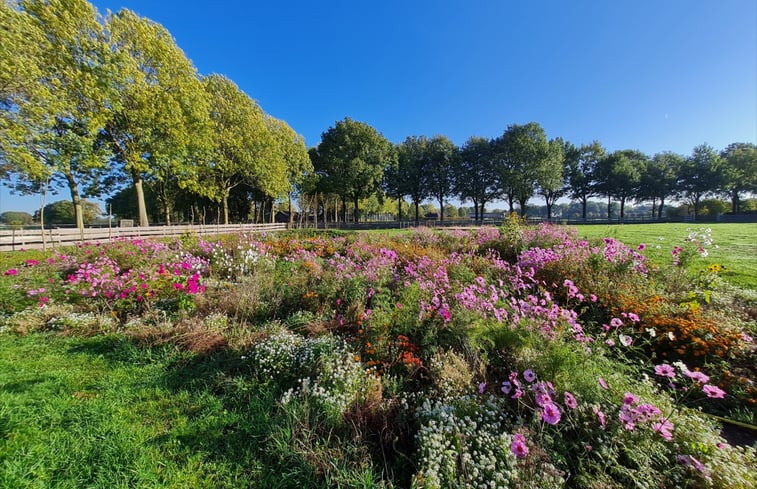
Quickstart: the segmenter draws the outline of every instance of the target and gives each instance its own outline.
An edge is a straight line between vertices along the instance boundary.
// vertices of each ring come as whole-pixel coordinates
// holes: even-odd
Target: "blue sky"
[[[757,143],[757,2],[746,0],[528,1],[524,0],[307,2],[100,0],[93,3],[103,12],[125,7],[165,25],[201,74],[220,73],[231,78],[269,113],[288,122],[311,146],[319,144],[320,134],[346,115],[372,125],[395,143],[408,136],[444,134],[460,145],[470,136],[496,137],[511,123],[540,122],[550,138],[559,136],[577,144],[598,140],[609,150],[633,148],[652,154],[666,149],[688,155],[694,146],[706,142],[718,149],[736,141]],[[35,208],[40,199],[18,199],[2,189],[0,211]]]

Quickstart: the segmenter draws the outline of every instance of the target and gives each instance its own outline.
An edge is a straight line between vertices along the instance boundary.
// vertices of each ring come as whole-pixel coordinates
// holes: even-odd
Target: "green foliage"
[[[33,221],[33,216],[27,212],[19,211],[7,211],[0,214],[0,223],[16,226],[22,225],[30,225]]]
[[[527,202],[534,194],[538,177],[543,166],[549,159],[550,151],[545,131],[538,123],[532,122],[524,125],[515,124],[508,126],[503,135],[495,140],[495,151],[500,162],[498,166],[502,192],[507,195],[509,201],[517,200],[521,208],[521,215],[525,216]]]
[[[66,225],[76,224],[76,218],[72,201],[58,201],[47,204],[44,208],[44,215],[46,224],[54,225],[59,224],[68,224]],[[98,204],[84,200],[83,203],[83,223],[87,225],[91,224],[102,212]],[[34,214],[38,218],[39,211]]]
[[[324,175],[323,184],[324,188],[341,196],[343,200],[351,200],[355,206],[355,220],[359,219],[358,201],[369,196],[377,190],[383,181],[384,168],[391,165],[396,157],[392,144],[373,128],[367,124],[348,118],[338,122],[323,133],[315,154],[314,165],[317,171]]]

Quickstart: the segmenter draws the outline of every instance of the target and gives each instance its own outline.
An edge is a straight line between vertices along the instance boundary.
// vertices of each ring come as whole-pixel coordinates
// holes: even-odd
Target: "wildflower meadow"
[[[225,236],[211,242],[194,236],[162,241],[124,240],[48,252],[24,252],[4,255],[0,276],[0,336],[6,359],[0,365],[0,487],[40,487],[35,481],[49,481],[49,487],[166,487],[661,488],[754,488],[757,484],[755,449],[748,444],[732,444],[719,433],[721,417],[755,425],[755,347],[757,292],[724,283],[716,261],[699,270],[687,266],[693,257],[706,258],[718,235],[704,230],[684,236],[652,261],[657,244],[627,245],[615,238],[579,239],[576,229],[552,225],[526,226],[513,217],[501,228],[434,231],[424,228],[396,234],[315,232]],[[76,445],[91,447],[50,456],[42,446],[60,448],[72,426],[78,428]],[[32,392],[59,407],[33,408]],[[43,385],[60,375],[58,387],[37,391],[31,385]],[[39,449],[38,464],[27,456]]]

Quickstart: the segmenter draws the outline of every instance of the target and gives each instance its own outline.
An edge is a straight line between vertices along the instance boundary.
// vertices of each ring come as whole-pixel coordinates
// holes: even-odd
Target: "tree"
[[[504,133],[495,143],[499,157],[498,164],[502,193],[508,196],[511,212],[513,200],[517,200],[520,205],[521,216],[525,216],[527,203],[534,194],[536,184],[540,170],[549,157],[549,146],[544,129],[537,123],[531,122],[524,125],[515,124],[508,126]]]
[[[463,201],[470,199],[474,205],[474,219],[477,221],[483,218],[483,213],[486,203],[495,200],[500,196],[501,192],[497,185],[498,175],[492,141],[479,137],[470,137],[461,149],[458,163],[455,167],[455,191]]]
[[[655,210],[657,213],[657,219],[661,219],[666,198],[675,194],[676,188],[677,177],[684,160],[683,156],[670,152],[656,153],[652,158],[647,161],[646,167],[641,175],[638,197],[639,201],[648,200],[652,200],[652,217],[655,218]]]
[[[714,193],[722,186],[723,177],[721,159],[714,149],[705,143],[694,148],[691,155],[685,159],[680,172],[678,182],[679,193],[693,208],[695,221],[698,218],[701,198]]]
[[[26,189],[47,188],[47,181],[66,186],[69,190],[78,228],[84,226],[82,196],[96,196],[102,193],[101,179],[108,168],[106,150],[97,144],[97,137],[109,115],[109,108],[114,100],[104,81],[107,77],[104,67],[109,56],[102,25],[94,7],[84,0],[28,0],[21,3],[21,11],[9,11],[8,3],[3,2],[1,15],[10,22],[10,28],[3,35],[9,42],[12,56],[17,47],[19,56],[7,61],[4,49],[0,51],[0,65],[9,66],[12,76],[18,74],[20,82],[0,88],[3,106],[0,112],[0,131],[3,135],[0,151],[5,172],[13,173],[33,184]],[[19,34],[31,37],[19,40]]]
[[[231,81],[221,75],[211,75],[202,80],[211,109],[210,116],[214,136],[208,164],[203,172],[207,195],[223,205],[223,222],[228,224],[229,212],[228,201],[230,192],[237,186],[247,182],[259,188],[268,195],[279,193],[286,190],[288,184],[286,168],[283,159],[283,149],[277,145],[276,139],[266,122],[264,113],[257,103],[242,91]]]
[[[284,121],[268,116],[266,120],[274,140],[276,150],[273,154],[275,158],[267,158],[268,165],[265,165],[266,173],[258,183],[259,187],[270,195],[275,196],[287,192],[288,200],[289,224],[291,228],[294,223],[294,213],[292,209],[292,192],[305,181],[306,177],[313,172],[313,167],[303,138],[288,125]]]
[[[457,164],[459,156],[458,148],[446,136],[434,136],[429,142],[427,149],[428,154],[423,176],[430,194],[434,196],[439,204],[440,214],[440,220],[444,221],[445,209],[444,203],[446,198],[452,194],[454,183],[454,169]]]
[[[317,150],[318,158],[334,192],[342,198],[344,219],[346,220],[346,200],[351,200],[355,209],[354,220],[359,221],[359,200],[367,197],[376,191],[382,183],[384,170],[396,157],[392,144],[373,128],[367,124],[353,120],[347,117],[324,132]]]
[[[543,161],[538,170],[537,175],[537,185],[540,193],[545,200],[548,220],[552,219],[552,208],[555,203],[566,191],[563,175],[563,170],[566,150],[571,151],[574,147],[569,143],[563,141],[560,137],[549,141],[548,155]]]
[[[620,201],[620,220],[624,219],[625,202],[637,194],[641,179],[641,172],[646,166],[648,157],[639,151],[635,150],[623,150],[613,152],[600,161],[595,173],[596,188],[599,193],[608,197],[608,220],[611,215],[610,199],[614,198]]]
[[[725,148],[720,154],[722,161],[724,170],[723,175],[723,189],[725,193],[731,199],[731,211],[734,213],[739,212],[741,195],[747,193],[753,193],[757,192],[757,146],[751,143],[732,143]]]
[[[24,226],[32,224],[33,220],[33,217],[30,213],[21,211],[7,211],[0,214],[0,223],[8,225],[20,225]]]
[[[48,204],[43,208],[49,224],[75,224],[77,219],[72,201],[62,200]],[[83,219],[85,224],[91,224],[102,211],[97,204],[85,200],[82,201],[83,213]],[[35,220],[39,217],[35,215]]]
[[[396,175],[392,176],[401,193],[410,197],[415,209],[415,224],[419,224],[421,202],[429,196],[429,192],[424,174],[427,162],[429,140],[424,136],[413,136],[408,138],[398,146],[397,151],[398,159]]]
[[[580,201],[582,205],[582,219],[586,221],[587,215],[587,205],[589,197],[595,195],[595,188],[593,180],[594,171],[599,161],[605,157],[605,150],[598,141],[594,141],[588,145],[581,145],[578,149],[572,146],[565,149],[565,171],[567,178],[567,184],[570,197]]]
[[[203,193],[208,187],[200,184],[198,163],[209,150],[210,142],[208,101],[193,65],[178,47],[168,31],[162,25],[141,17],[125,8],[107,18],[111,57],[108,65],[111,89],[119,93],[119,101],[111,107],[113,113],[102,133],[127,179],[131,180],[136,192],[140,226],[149,225],[145,202],[143,184],[145,180],[174,181],[175,186]],[[170,215],[170,194],[159,196],[165,207],[167,220]],[[170,185],[164,185],[164,190],[170,190]]]

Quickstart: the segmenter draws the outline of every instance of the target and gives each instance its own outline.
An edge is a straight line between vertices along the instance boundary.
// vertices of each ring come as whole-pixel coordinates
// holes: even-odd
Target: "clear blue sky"
[[[100,0],[93,2],[102,11],[129,8],[166,26],[201,74],[226,74],[273,116],[286,120],[313,147],[327,128],[346,115],[374,126],[394,143],[410,135],[445,134],[459,145],[472,135],[496,137],[511,123],[540,122],[550,138],[559,136],[578,144],[598,140],[609,150],[632,148],[652,154],[666,149],[688,155],[695,145],[706,142],[719,150],[733,141],[757,142],[757,2],[750,0],[529,1],[525,0],[318,2]],[[0,210],[35,208],[40,200],[13,197],[3,188]]]

